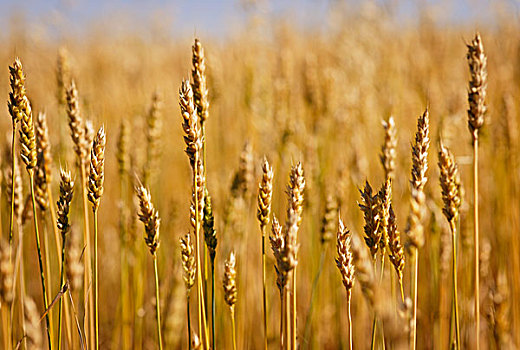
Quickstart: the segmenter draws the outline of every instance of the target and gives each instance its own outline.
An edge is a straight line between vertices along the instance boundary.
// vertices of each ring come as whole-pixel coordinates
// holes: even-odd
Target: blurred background
[[[421,349],[446,349],[449,341],[450,317],[450,246],[448,227],[442,215],[437,165],[437,145],[441,137],[457,157],[466,194],[472,192],[471,141],[467,126],[468,71],[465,45],[480,31],[488,58],[488,114],[481,138],[481,265],[482,342],[488,349],[514,349],[520,340],[520,170],[519,166],[520,50],[520,1],[433,1],[325,1],[309,0],[189,1],[13,0],[0,3],[0,93],[7,101],[9,90],[9,65],[19,56],[25,66],[27,92],[34,110],[47,112],[54,161],[51,187],[56,199],[58,195],[58,168],[65,165],[76,172],[62,90],[57,82],[66,62],[67,83],[73,78],[78,88],[83,118],[91,120],[95,130],[104,124],[107,134],[105,193],[100,206],[100,315],[102,348],[137,348],[155,349],[153,270],[143,238],[143,226],[136,220],[132,184],[146,170],[150,108],[160,105],[159,150],[151,175],[150,190],[162,218],[159,262],[166,348],[186,348],[185,290],[182,282],[178,238],[188,231],[191,175],[184,147],[178,103],[178,90],[182,79],[191,76],[191,49],[195,36],[201,40],[206,55],[207,77],[211,107],[207,125],[207,182],[213,199],[219,245],[217,249],[217,343],[222,350],[231,348],[228,310],[222,299],[221,286],[223,264],[231,249],[237,250],[238,282],[237,320],[239,349],[260,349],[263,343],[259,330],[261,307],[260,233],[256,219],[256,197],[262,157],[266,155],[275,169],[273,212],[284,222],[286,201],[285,190],[290,166],[302,160],[307,183],[303,224],[299,235],[298,324],[301,349],[338,349],[346,347],[345,291],[334,263],[335,241],[319,244],[324,225],[327,198],[333,198],[347,227],[356,235],[362,234],[363,220],[357,205],[360,187],[368,180],[378,189],[384,177],[379,157],[385,134],[380,121],[394,115],[398,140],[393,198],[399,230],[403,231],[409,210],[410,146],[414,136],[417,117],[430,106],[431,136],[427,192],[426,244],[420,262],[418,324],[418,343]],[[464,196],[460,226],[460,291],[463,349],[474,345],[472,288],[471,265],[472,234],[471,195]],[[368,349],[371,324],[371,312],[358,286],[353,295],[354,348]],[[277,349],[279,308],[272,254],[268,251],[269,347]],[[25,225],[27,293],[39,302],[41,298],[37,270],[31,224]],[[116,153],[122,120],[130,124],[128,190],[121,191]],[[251,169],[245,202],[237,209],[231,189],[235,172]],[[129,266],[130,317],[121,311],[121,266]],[[11,119],[6,108],[0,111],[0,135],[5,132],[4,155],[10,154]],[[316,288],[314,311],[309,313],[312,290],[322,250],[326,260]],[[75,199],[71,221],[81,231],[82,214],[80,201]],[[395,331],[396,344],[407,337],[405,320]],[[8,221],[5,190],[2,195],[2,224],[5,232]],[[53,249],[50,253],[51,271],[60,271]],[[392,266],[387,266],[384,284],[391,289]],[[405,269],[405,288],[409,291],[409,265]],[[334,211],[331,231],[334,236],[338,210]],[[3,156],[2,169],[10,167],[9,156]],[[23,199],[29,193],[24,170]],[[119,259],[124,241],[129,255]],[[53,295],[60,289],[54,276]],[[49,234],[49,247],[54,247],[53,237]]]

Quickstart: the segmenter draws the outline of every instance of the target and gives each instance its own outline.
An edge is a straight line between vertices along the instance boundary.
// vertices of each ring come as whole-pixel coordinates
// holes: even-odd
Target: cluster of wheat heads
[[[33,116],[20,60],[11,66],[11,90],[8,103],[12,121],[11,147],[4,158],[4,190],[9,216],[9,229],[3,229],[5,240],[0,247],[0,295],[2,303],[2,341],[5,348],[219,348],[421,348],[424,342],[440,347],[470,348],[480,340],[498,348],[512,347],[510,297],[514,294],[512,279],[489,253],[506,240],[479,242],[478,210],[474,213],[473,253],[466,251],[468,224],[462,183],[468,183],[464,160],[453,156],[463,153],[446,130],[441,131],[435,96],[417,120],[416,137],[399,138],[403,118],[390,117],[383,122],[381,151],[364,150],[359,139],[333,141],[337,115],[329,110],[339,105],[351,110],[357,95],[344,95],[345,104],[328,87],[338,75],[319,77],[321,63],[327,67],[337,57],[328,52],[304,58],[302,82],[292,81],[297,50],[283,52],[272,61],[273,99],[265,103],[264,76],[253,72],[255,67],[237,67],[237,77],[221,70],[227,65],[216,49],[208,61],[200,40],[192,45],[190,77],[183,80],[177,93],[155,90],[142,122],[144,138],[139,138],[138,122],[123,116],[117,132],[110,132],[115,123],[107,118],[96,134],[86,116],[94,110],[91,90],[83,98],[71,77],[66,51],[60,51],[57,70],[58,104],[71,132],[72,148],[49,136],[60,133],[42,112]],[[486,58],[479,35],[467,45],[470,71],[468,120],[477,169],[479,140],[486,139]],[[232,164],[217,154],[227,149],[218,143],[243,145],[237,128],[231,134],[221,127],[246,114],[255,116],[273,112],[273,120],[258,119],[242,131],[261,130],[256,142],[245,143],[235,174],[226,171]],[[474,199],[468,205],[478,209],[478,176],[488,181],[490,169],[483,168],[482,174],[475,172]],[[228,92],[223,80],[236,85],[243,75],[244,96]],[[168,146],[182,144],[189,161],[173,157]],[[411,178],[402,175],[410,160],[401,151],[411,142]],[[351,125],[361,130],[372,125],[361,116]],[[375,189],[377,160],[378,151],[383,177]],[[308,113],[304,124],[290,114],[293,110]],[[35,248],[22,239],[24,232],[36,236]],[[256,157],[252,146],[265,148],[266,157]],[[60,165],[63,169],[52,183],[51,171]],[[510,114],[515,105],[505,98],[504,107]],[[230,102],[239,95],[244,100],[238,108]],[[347,159],[343,159],[338,145],[349,149]],[[434,153],[438,153],[438,169],[430,164]],[[120,108],[130,116],[139,107]],[[434,186],[431,173],[438,174],[440,186]],[[171,175],[171,162],[183,170]],[[479,326],[480,305],[486,326]],[[367,99],[359,103],[368,109],[372,102]],[[178,99],[181,114],[171,105]],[[289,173],[287,182],[275,175]],[[360,199],[353,193],[362,185]],[[89,84],[77,78],[80,88]],[[176,142],[163,136],[176,135]],[[22,189],[29,189],[29,196],[22,195]],[[264,145],[277,138],[270,148]],[[25,278],[34,276],[38,284]],[[59,190],[57,201],[51,195]],[[340,162],[346,169],[335,169]]]

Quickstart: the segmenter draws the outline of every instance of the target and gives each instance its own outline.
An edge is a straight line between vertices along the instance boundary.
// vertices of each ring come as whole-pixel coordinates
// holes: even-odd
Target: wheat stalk
[[[60,288],[63,288],[65,281],[65,263],[66,241],[66,237],[70,230],[69,216],[70,206],[72,201],[74,185],[70,171],[66,171],[62,169],[60,171],[60,196],[57,205],[57,228],[60,230],[62,238],[61,266],[60,279]],[[62,298],[60,298],[59,303],[58,330],[58,350],[61,349],[61,330],[62,302]]]
[[[347,293],[347,307],[348,313],[349,335],[349,349],[352,350],[352,322],[350,306],[351,302],[351,295],[355,280],[354,276],[355,268],[353,262],[353,257],[351,249],[351,234],[345,227],[342,220],[339,218],[339,225],[337,235],[337,253],[338,255],[335,261],[341,275],[343,284]]]
[[[275,258],[275,269],[277,276],[277,286],[279,290],[281,303],[280,318],[280,348],[284,349],[284,328],[286,323],[285,312],[285,294],[284,294],[287,282],[287,273],[282,267],[283,251],[285,248],[285,237],[283,234],[283,229],[275,215],[273,217],[272,228],[270,237],[269,238],[272,251]]]
[[[160,310],[159,283],[156,252],[159,246],[159,233],[160,221],[159,214],[153,205],[150,193],[146,188],[141,185],[136,187],[136,192],[139,202],[140,210],[138,214],[139,220],[143,222],[145,229],[145,242],[148,247],[153,258],[155,277],[156,301],[157,336],[158,336],[159,349],[162,349],[161,323]]]
[[[40,240],[37,218],[34,179],[34,173],[37,161],[36,146],[36,138],[31,105],[25,93],[24,78],[21,62],[17,59],[14,65],[15,69],[12,70],[13,80],[18,80],[22,82],[16,86],[18,90],[16,94],[19,98],[10,100],[9,108],[17,111],[21,116],[20,140],[21,146],[21,157],[25,165],[30,178],[30,183],[32,203],[34,224],[40,271],[44,306],[46,310],[48,306],[47,292],[44,273],[45,269],[41,253]],[[46,318],[49,347],[52,347],[50,325],[50,318],[47,313]]]
[[[417,125],[417,131],[415,137],[415,141],[412,147],[411,193],[410,211],[405,230],[408,239],[407,244],[410,248],[411,254],[414,260],[413,281],[412,288],[414,297],[413,302],[413,311],[412,330],[411,334],[412,338],[413,350],[416,346],[417,304],[418,295],[417,294],[417,285],[419,257],[418,255],[419,249],[424,243],[423,220],[425,208],[425,199],[424,190],[427,180],[426,174],[428,167],[427,159],[430,140],[429,137],[429,112],[427,108],[424,113],[418,118]]]
[[[236,261],[234,252],[231,252],[229,257],[225,263],[225,269],[223,282],[224,296],[226,304],[230,307],[232,324],[232,331],[233,349],[236,350],[236,336],[235,313],[235,305],[237,300],[236,271]]]
[[[320,238],[321,251],[320,256],[318,269],[315,275],[312,286],[311,292],[310,305],[308,311],[304,329],[304,339],[308,339],[311,328],[312,318],[315,302],[317,289],[319,284],[319,280],[323,270],[327,248],[327,244],[334,236],[334,232],[336,229],[336,225],[338,213],[338,201],[336,197],[329,194],[326,198],[323,216],[321,221]]]
[[[191,344],[191,334],[190,309],[190,293],[191,289],[195,283],[195,275],[196,265],[193,246],[191,242],[191,236],[189,232],[185,236],[180,238],[181,254],[181,258],[183,270],[183,278],[186,286],[187,308],[188,342],[188,348]]]
[[[0,302],[3,307],[0,308],[0,312],[2,313],[2,328],[4,344],[5,349],[12,348],[11,340],[13,335],[12,330],[12,322],[9,318],[12,309],[12,305],[14,298],[14,272],[11,257],[10,246],[2,238],[0,241]]]
[[[268,326],[267,321],[267,302],[266,279],[266,264],[265,243],[265,239],[267,227],[270,221],[271,208],[273,185],[273,179],[274,175],[273,170],[266,158],[265,157],[262,166],[262,177],[259,184],[257,218],[260,224],[260,228],[262,236],[261,244],[262,256],[262,275],[263,297],[263,315],[264,337],[264,349],[267,349]]]
[[[85,303],[85,329],[86,337],[91,345],[95,342],[94,317],[92,316],[94,312],[93,307],[93,295],[89,287],[92,270],[91,272],[91,251],[90,244],[91,244],[89,227],[88,200],[87,177],[86,170],[88,149],[90,145],[86,143],[84,121],[81,115],[79,101],[78,92],[74,81],[72,81],[66,92],[67,100],[67,108],[68,122],[73,143],[73,148],[77,157],[77,165],[79,169],[82,193],[83,209],[83,238],[85,247],[84,260],[84,272],[83,291]]]
[[[217,243],[218,243],[216,232],[214,214],[213,216],[212,202],[207,187],[205,186],[203,217],[203,225],[204,237],[206,245],[206,250],[209,255],[209,257],[211,268],[211,319],[212,334],[212,349],[215,345],[215,276],[214,269]]]
[[[95,348],[99,349],[99,329],[98,300],[99,296],[98,273],[98,211],[101,197],[104,190],[104,167],[105,153],[106,137],[104,128],[102,125],[96,135],[92,143],[90,162],[90,169],[88,181],[88,198],[92,205],[94,216],[94,308]]]
[[[116,156],[118,165],[118,169],[120,193],[120,215],[119,224],[121,247],[121,312],[122,332],[121,336],[123,348],[129,348],[131,343],[130,314],[131,307],[130,304],[131,300],[129,296],[130,290],[129,286],[128,249],[128,243],[129,239],[126,225],[128,220],[128,210],[126,201],[127,195],[128,174],[130,163],[129,156],[130,134],[130,128],[126,119],[122,119],[120,124],[119,133],[117,141],[117,149]]]
[[[449,149],[441,143],[439,151],[439,158],[440,182],[444,206],[443,213],[449,224],[452,235],[452,243],[453,265],[452,273],[453,279],[453,289],[454,311],[456,338],[456,347],[460,350],[460,333],[458,307],[457,288],[457,247],[456,242],[457,238],[456,229],[456,223],[459,213],[459,208],[461,204],[461,199],[460,194],[461,188],[457,165]]]
[[[480,296],[479,285],[480,281],[479,274],[479,217],[478,184],[478,158],[479,130],[484,125],[486,109],[485,101],[487,85],[487,58],[485,54],[480,34],[477,33],[471,43],[467,46],[468,50],[467,54],[467,58],[471,77],[469,82],[468,99],[469,108],[468,111],[468,125],[472,135],[473,147],[473,154],[474,210],[474,273],[475,277],[474,294],[475,330],[476,334],[476,349],[480,349]]]
[[[297,318],[296,299],[296,293],[297,289],[296,282],[297,253],[298,251],[297,234],[302,221],[303,205],[303,194],[305,187],[305,181],[302,164],[298,163],[297,165],[291,167],[289,182],[287,190],[288,198],[288,203],[286,227],[286,257],[293,261],[289,265],[285,271],[292,273],[292,291],[291,295],[292,299],[291,312],[292,319],[291,321],[292,349],[296,350],[297,327],[296,322]]]
[[[203,162],[201,158],[202,140],[200,126],[198,122],[198,118],[194,104],[193,92],[189,81],[184,80],[179,91],[179,102],[181,113],[183,120],[182,126],[185,134],[184,138],[186,145],[186,152],[188,156],[193,173],[193,199],[191,213],[191,222],[195,232],[196,261],[197,275],[198,303],[198,313],[199,333],[202,335],[203,330],[206,335],[202,338],[206,348],[209,348],[209,340],[207,334],[204,300],[204,295],[202,287],[202,279],[200,247],[200,233],[203,215],[204,205],[204,192],[205,180]]]

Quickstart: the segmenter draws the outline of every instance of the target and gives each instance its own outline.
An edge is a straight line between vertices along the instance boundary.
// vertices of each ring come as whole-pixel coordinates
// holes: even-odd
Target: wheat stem
[[[211,278],[212,298],[212,310],[211,308],[212,316],[212,349],[215,349],[215,315],[216,311],[215,302],[215,276],[214,263],[214,259],[212,259],[211,262]]]
[[[457,237],[456,232],[455,221],[450,219],[450,228],[452,236],[453,272],[453,291],[454,309],[455,325],[456,341],[456,345],[457,349],[460,349],[460,332],[458,311],[458,307],[457,284],[457,260],[456,241]]]
[[[285,299],[285,319],[284,323],[285,329],[285,335],[286,347],[285,347],[287,350],[292,349],[291,344],[292,339],[291,336],[291,328],[289,325],[291,313],[290,310],[291,298],[290,294],[289,283],[287,283],[285,287],[286,292]]]
[[[318,270],[314,278],[314,279],[311,291],[311,297],[309,309],[306,320],[304,330],[304,339],[308,339],[309,333],[311,330],[312,318],[317,289],[320,277],[323,270],[324,263],[326,251],[326,246],[321,251]]]
[[[45,277],[44,273],[44,269],[41,251],[40,238],[39,234],[37,217],[36,202],[34,192],[34,175],[32,170],[29,170],[30,181],[31,193],[33,212],[34,226],[36,241],[38,255],[40,274],[42,289],[44,308],[46,311],[48,308],[48,301],[46,291]],[[45,315],[46,321],[47,329],[46,329],[48,341],[49,349],[52,349],[51,333],[50,324],[50,316],[49,318],[50,311]]]
[[[475,325],[476,349],[479,350],[480,344],[479,337],[480,339],[480,307],[479,268],[479,210],[478,187],[478,133],[475,133],[473,140],[473,169],[474,191],[473,195],[474,197],[474,274],[475,276],[474,295]]]
[[[293,274],[292,289],[293,290],[292,297],[292,335],[293,339],[292,344],[293,350],[296,350],[297,346],[296,340],[297,336],[297,327],[296,320],[297,316],[296,301],[296,293],[297,289],[296,284],[296,273],[297,269],[296,266],[293,270]]]
[[[188,339],[188,349],[192,349],[191,330],[190,312],[190,308],[189,295],[187,297],[187,321]]]
[[[63,239],[61,253],[61,262],[60,283],[60,291],[62,287],[63,288],[64,283],[65,253],[65,236],[63,236]],[[62,312],[63,302],[61,297],[59,300],[58,328],[58,344],[57,346],[58,350],[62,349],[61,348],[61,335],[62,331],[61,327],[62,323]]]
[[[90,242],[90,237],[88,213],[87,181],[86,178],[84,161],[80,159],[79,162],[79,166],[81,182],[83,205],[84,242],[85,249],[84,264],[84,285],[83,283],[84,293],[85,317],[84,316],[85,325],[84,325],[87,344],[89,341],[94,344],[93,338],[94,334],[92,327],[94,323],[90,322],[94,319],[91,316],[93,312],[92,294],[90,293],[89,282],[89,278],[91,273]]]
[[[352,337],[352,326],[351,307],[351,290],[347,290],[347,310],[348,314],[349,340],[349,350],[352,350],[353,346],[352,347],[353,342]]]
[[[266,258],[265,245],[266,227],[262,225],[261,229],[262,233],[262,271],[263,294],[263,315],[264,337],[264,349],[267,350],[267,339],[268,335],[267,320],[267,303],[266,280]]]
[[[235,316],[235,311],[234,307],[235,306],[231,307],[231,313],[232,331],[233,349],[234,350],[236,350],[236,333]]]
[[[153,258],[154,264],[155,283],[156,301],[156,309],[157,329],[157,333],[159,345],[159,349],[162,350],[162,345],[161,326],[160,307],[159,286],[159,279],[158,275],[157,258],[155,254],[154,254]]]
[[[412,335],[412,347],[414,350],[416,349],[417,329],[417,311],[418,289],[418,263],[419,261],[418,250],[416,247],[414,250],[414,269],[413,288],[414,302],[413,302]]]
[[[11,181],[11,204],[10,219],[9,242],[9,246],[11,246],[12,242],[14,227],[14,215],[15,193],[15,168],[16,154],[15,156],[16,138],[17,124],[14,122],[12,130],[12,142],[11,153],[12,157],[11,162],[12,167],[11,176],[12,176]]]
[[[93,211],[94,215],[94,286],[95,284],[94,293],[94,308],[95,322],[94,320],[95,328],[95,350],[99,349],[99,322],[98,307],[99,295],[98,272],[98,210],[97,208]]]

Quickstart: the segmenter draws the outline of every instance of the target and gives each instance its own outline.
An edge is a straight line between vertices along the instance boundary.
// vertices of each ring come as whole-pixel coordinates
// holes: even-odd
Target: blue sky
[[[7,33],[14,18],[24,18],[25,22],[52,35],[63,33],[69,35],[80,34],[87,28],[97,27],[102,28],[107,27],[125,33],[133,31],[138,32],[156,27],[175,35],[195,34],[200,35],[221,37],[240,29],[244,24],[247,12],[242,4],[246,1],[233,0],[60,0],[0,0],[0,32]],[[397,4],[398,14],[404,19],[413,20],[417,13],[418,4],[425,4],[432,7],[446,22],[455,23],[467,21],[484,22],[493,16],[492,9],[496,9],[498,0],[375,0],[381,4],[388,3]],[[315,26],[325,26],[328,8],[331,3],[342,1],[346,2],[348,7],[356,7],[364,0],[260,0],[262,12],[270,17],[277,16],[288,17],[294,22],[304,27]],[[502,0],[509,12],[518,13],[520,0]]]

